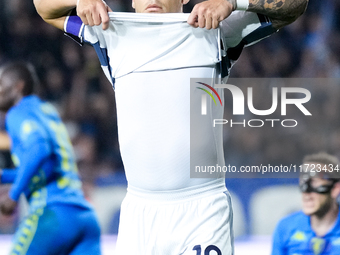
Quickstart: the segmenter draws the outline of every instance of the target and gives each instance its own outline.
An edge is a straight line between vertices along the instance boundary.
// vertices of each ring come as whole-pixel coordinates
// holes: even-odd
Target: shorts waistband
[[[143,190],[129,185],[127,189],[127,195],[130,196],[136,197],[140,199],[148,200],[153,201],[164,201],[162,202],[171,201],[179,201],[197,199],[197,198],[206,197],[207,195],[211,195],[227,191],[225,184],[224,179],[218,179],[201,185],[193,186],[188,188],[175,190],[163,191],[155,191]]]

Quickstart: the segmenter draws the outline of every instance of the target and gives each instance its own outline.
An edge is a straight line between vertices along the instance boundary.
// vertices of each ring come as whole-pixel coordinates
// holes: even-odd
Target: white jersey
[[[208,30],[199,28],[194,28],[187,24],[188,14],[148,14],[126,13],[109,13],[111,21],[108,30],[104,31],[100,26],[92,27],[83,25],[78,17],[70,15],[65,23],[65,31],[78,37],[84,42],[90,43],[95,48],[105,74],[114,87],[116,99],[119,143],[129,188],[147,192],[170,192],[176,190],[193,190],[208,183],[220,185],[223,179],[190,178],[190,155],[209,165],[224,165],[222,132],[212,131],[208,124],[198,127],[205,136],[200,147],[190,151],[190,78],[215,78],[227,76],[232,63],[237,59],[244,45],[248,45],[274,32],[269,22],[254,13],[237,11],[221,23],[219,29]],[[219,119],[223,118],[223,111],[218,111],[213,118]]]

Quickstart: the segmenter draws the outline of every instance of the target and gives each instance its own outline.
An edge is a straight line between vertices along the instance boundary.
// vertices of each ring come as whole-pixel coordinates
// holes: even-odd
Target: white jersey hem
[[[132,196],[145,200],[144,202],[150,201],[152,203],[158,202],[160,203],[179,202],[198,199],[219,193],[227,191],[225,184],[225,179],[221,178],[203,184],[194,186],[187,188],[175,190],[159,191],[152,191],[140,189],[132,186],[128,185],[127,191],[127,195]]]
[[[155,23],[160,22],[164,23],[181,22],[186,22],[190,14],[186,13],[155,13],[151,14],[147,13],[137,13],[115,12],[109,12],[109,17],[111,21],[120,21],[141,22],[153,22]]]

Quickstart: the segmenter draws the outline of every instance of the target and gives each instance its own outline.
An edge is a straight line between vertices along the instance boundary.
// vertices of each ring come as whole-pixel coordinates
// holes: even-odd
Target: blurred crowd
[[[65,36],[62,32],[43,22],[34,9],[32,1],[12,0],[1,0],[0,5],[0,64],[9,60],[24,59],[34,64],[41,80],[41,85],[37,92],[43,98],[53,103],[57,108],[66,124],[74,146],[80,172],[86,192],[96,185],[114,184],[116,175],[124,171],[119,152],[114,93],[111,85],[104,76],[94,49],[88,45],[80,46]],[[340,78],[340,15],[340,2],[335,0],[310,1],[307,12],[294,23],[282,29],[278,33],[255,45],[245,49],[231,73],[234,78],[244,77],[327,78]],[[273,128],[268,125],[261,128],[238,127],[234,128],[225,127],[225,153],[227,163],[235,165],[252,165],[260,163],[285,164],[299,164],[304,154],[320,150],[324,150],[340,156],[340,122],[336,112],[340,107],[340,84],[304,86],[310,90],[314,104],[309,104],[308,108],[314,116],[307,118],[298,111],[292,113],[299,122],[297,128]],[[132,11],[131,1],[115,0],[107,0],[108,5],[115,11]],[[271,99],[271,86],[254,91],[254,98],[258,98],[257,108],[261,108],[261,98],[265,95]],[[8,153],[2,152],[0,159],[0,168],[10,165]],[[184,12],[189,12],[197,1],[192,0],[185,8]],[[0,128],[4,130],[4,115],[0,115]],[[226,118],[232,118],[231,111],[226,111]]]

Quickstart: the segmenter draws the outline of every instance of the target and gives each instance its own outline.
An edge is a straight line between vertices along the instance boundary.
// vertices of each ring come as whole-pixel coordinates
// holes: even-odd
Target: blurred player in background
[[[306,156],[303,160],[303,168],[300,177],[300,189],[302,193],[302,211],[293,214],[281,220],[278,225],[275,231],[272,255],[335,255],[340,254],[340,220],[338,199],[340,194],[340,166],[337,158],[325,153],[319,153]]]
[[[230,0],[215,0],[205,1],[196,5],[191,14],[181,14],[183,7],[189,0],[133,0],[132,5],[138,13],[106,13],[111,10],[102,0],[34,0],[36,9],[45,21],[67,32],[81,43],[86,42],[94,46],[106,76],[115,88],[120,148],[128,183],[128,193],[122,204],[116,254],[160,254],[164,255],[207,254],[233,254],[233,237],[231,201],[223,178],[190,178],[190,157],[201,162],[205,165],[224,165],[222,129],[213,129],[209,121],[201,122],[196,129],[202,135],[200,145],[190,149],[190,78],[210,78],[214,87],[214,81],[227,77],[232,64],[237,60],[243,48],[273,33],[279,28],[292,22],[305,11],[307,0],[274,0],[266,1]],[[215,119],[223,118],[223,110],[213,112]],[[201,94],[197,92],[195,108],[199,109]]]
[[[100,230],[95,213],[84,197],[81,188],[81,183],[78,176],[76,162],[66,129],[57,112],[52,105],[39,99],[32,93],[38,82],[32,66],[22,62],[15,62],[0,67],[0,110],[6,112],[6,129],[11,139],[11,152],[15,169],[1,169],[1,184],[12,183],[9,193],[0,203],[0,209],[3,214],[10,215],[15,211],[20,194],[25,194],[29,204],[28,216],[22,221],[16,233],[11,254],[49,255],[58,254],[100,255]]]

